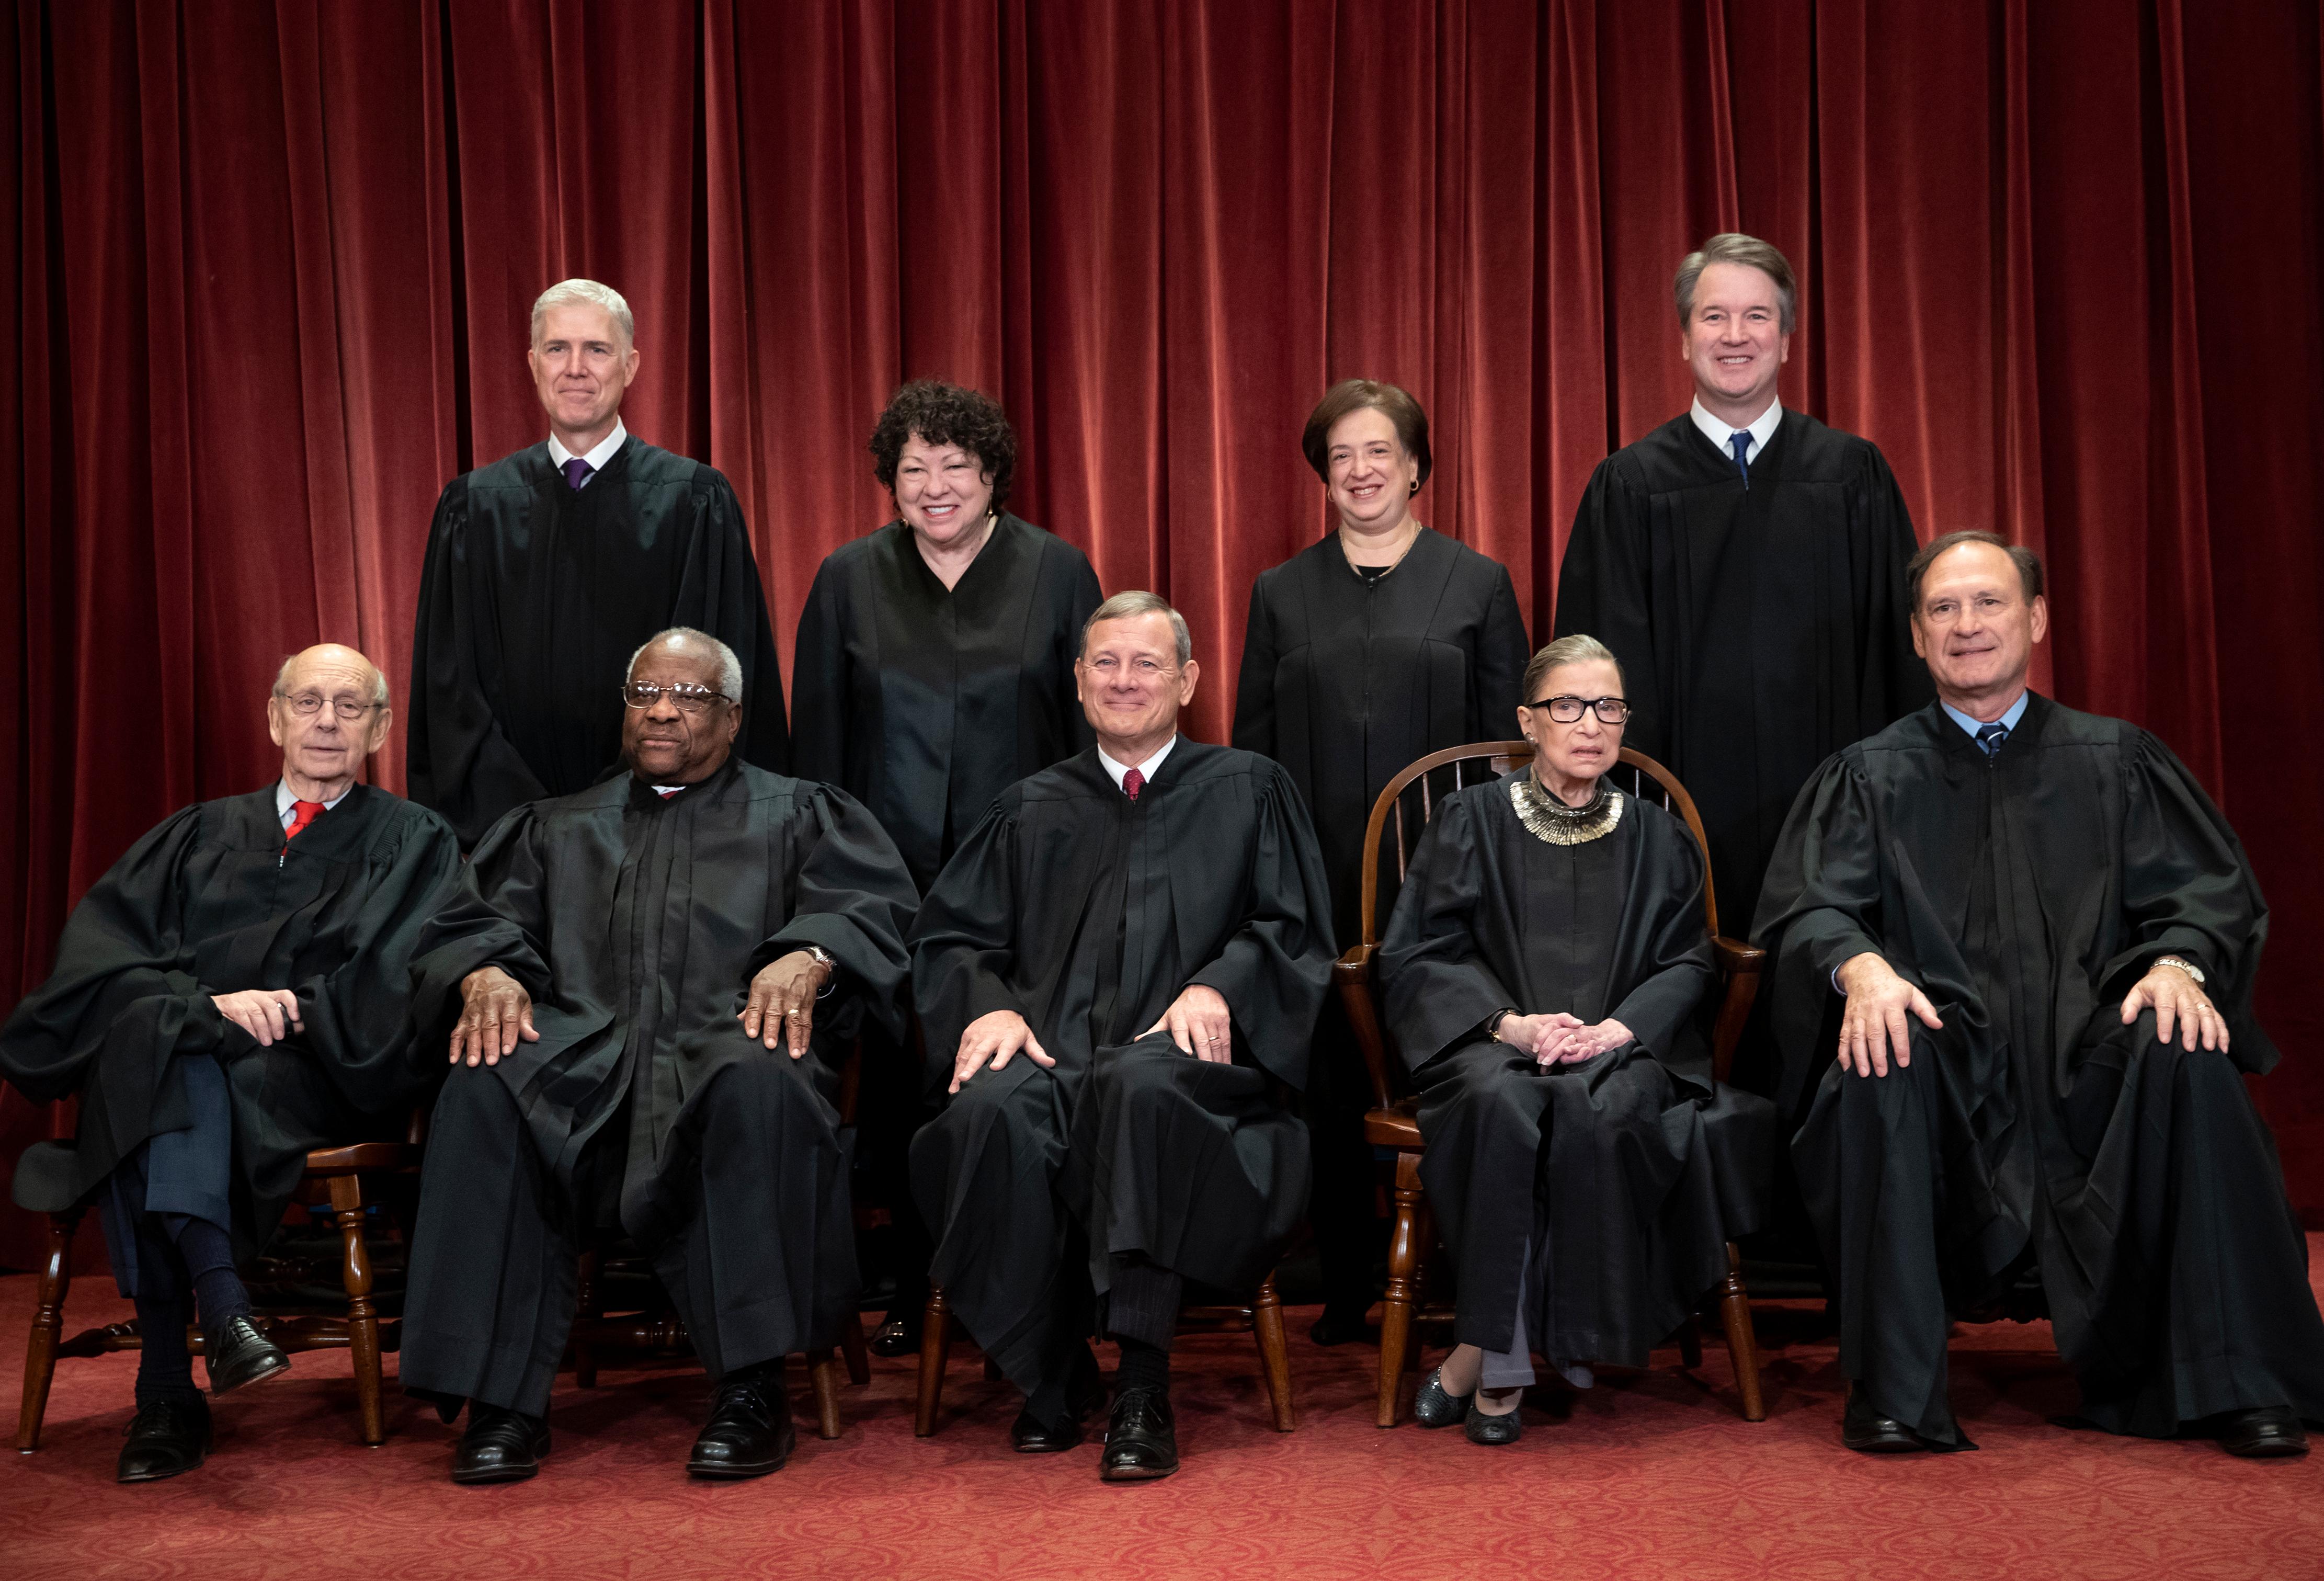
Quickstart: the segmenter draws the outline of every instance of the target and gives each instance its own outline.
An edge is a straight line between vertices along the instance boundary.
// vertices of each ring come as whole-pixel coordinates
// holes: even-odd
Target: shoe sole
[[[1844,1443],[1844,1447],[1855,1453],[1872,1455],[1896,1455],[1925,1452],[1925,1446],[1916,1441],[1901,1442],[1886,1438],[1862,1443]]]
[[[206,1449],[189,1464],[171,1471],[161,1472],[150,1472],[128,1475],[116,1475],[116,1484],[126,1485],[167,1480],[198,1469],[206,1463],[209,1450]]]
[[[212,1398],[219,1398],[290,1371],[291,1363],[286,1354],[276,1364],[222,1384],[213,1382],[209,1391]]]
[[[1135,1483],[1162,1480],[1175,1475],[1178,1467],[1174,1466],[1165,1469],[1141,1467],[1134,1468],[1119,1468],[1109,1466],[1102,1468],[1101,1480],[1109,1483]]]
[[[528,1467],[499,1467],[480,1471],[463,1471],[456,1469],[451,1474],[451,1481],[459,1485],[488,1485],[530,1480],[538,1475],[540,1468],[537,1464]]]
[[[2228,1448],[2227,1452],[2238,1458],[2253,1459],[2268,1458],[2291,1458],[2304,1456],[2309,1452],[2309,1446],[2303,1442],[2276,1442],[2240,1448]]]
[[[701,1480],[720,1481],[746,1481],[774,1474],[784,1468],[788,1461],[788,1456],[770,1463],[740,1465],[728,1463],[702,1463],[690,1460],[685,1468],[689,1475]]]

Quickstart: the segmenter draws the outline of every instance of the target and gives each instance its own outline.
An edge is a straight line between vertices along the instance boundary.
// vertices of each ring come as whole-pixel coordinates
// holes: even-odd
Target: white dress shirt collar
[[[625,426],[617,414],[615,425],[609,435],[590,451],[581,457],[590,467],[592,475],[602,470],[628,437]],[[560,471],[574,455],[552,431],[549,443],[552,462]]]
[[[294,802],[299,800],[285,781],[278,779],[276,798],[279,820],[287,830],[292,819]],[[353,789],[353,783],[337,797],[322,804],[327,811],[339,804]]]
[[[2010,733],[2015,731],[2026,709],[2031,694],[2029,690],[2020,692],[2016,699],[1997,720]],[[1983,723],[1940,700],[1940,705],[1947,716],[1973,739],[1984,726]]]
[[[1691,416],[1698,428],[1721,453],[1731,457],[1730,437],[1738,430],[1711,413],[1698,396],[1692,403]],[[1744,430],[1751,434],[1751,441],[1746,451],[1746,466],[1754,460],[1771,439],[1784,414],[1779,400],[1771,400],[1767,409]]]
[[[1135,765],[1123,765],[1118,763],[1100,745],[1097,750],[1100,762],[1119,789],[1122,787],[1130,767],[1134,766],[1142,775],[1141,786],[1151,783],[1155,774],[1175,746],[1177,737],[1174,735],[1170,740],[1141,763]]]

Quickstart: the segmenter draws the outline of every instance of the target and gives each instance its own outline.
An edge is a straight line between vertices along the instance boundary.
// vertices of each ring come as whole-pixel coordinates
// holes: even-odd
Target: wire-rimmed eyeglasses
[[[684,684],[665,687],[652,683],[630,682],[622,685],[619,689],[627,707],[635,709],[650,709],[666,695],[681,712],[697,716],[713,703],[729,701],[724,693],[710,688]]]

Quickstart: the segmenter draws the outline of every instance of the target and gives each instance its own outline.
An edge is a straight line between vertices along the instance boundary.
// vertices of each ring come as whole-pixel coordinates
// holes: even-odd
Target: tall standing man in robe
[[[913,979],[932,1064],[950,1073],[951,1104],[913,1142],[913,1186],[939,1241],[931,1271],[966,1329],[1028,1400],[1011,1431],[1019,1453],[1061,1452],[1082,1441],[1082,1419],[1104,1394],[1088,1338],[1094,1327],[1120,1341],[1122,1364],[1100,1472],[1106,1481],[1151,1480],[1177,1469],[1168,1362],[1184,1281],[1243,1291],[1259,1285],[1305,1207],[1308,1161],[1305,1127],[1269,1094],[1270,1079],[1298,1087],[1333,957],[1329,883],[1303,803],[1286,772],[1269,759],[1181,738],[1176,726],[1199,680],[1185,622],[1152,593],[1109,598],[1090,618],[1075,669],[1096,745],[1009,789],[972,833],[930,891],[913,931]]]
[[[2305,1237],[2287,1199],[2273,1140],[2242,1078],[2268,1071],[2278,1054],[2251,1012],[2267,911],[2236,834],[2163,743],[2132,724],[2073,711],[2026,689],[2031,656],[2048,623],[2039,558],[1987,532],[1941,537],[1913,561],[1914,638],[1934,679],[1938,701],[1832,758],[1803,792],[1770,869],[1756,933],[1778,952],[1772,1003],[1785,1099],[1813,1083],[1813,1105],[1792,1151],[1838,1289],[1848,1447],[1868,1452],[1970,1447],[1946,1401],[1948,1323],[2046,1310],[2082,1391],[2081,1417],[2109,1431],[2155,1437],[2204,1433],[2241,1456],[2304,1454],[2302,1419],[2324,1418],[2324,1324],[2307,1279]]]
[[[1555,634],[1592,633],[1614,651],[1628,679],[1630,745],[1670,766],[1694,795],[1704,825],[1721,915],[1751,918],[1768,857],[1797,790],[1825,758],[1927,701],[1927,671],[1913,659],[1902,574],[1917,544],[1902,495],[1877,446],[1780,404],[1776,386],[1796,323],[1796,281],[1784,254],[1763,240],[1726,233],[1683,260],[1674,282],[1683,354],[1696,384],[1692,409],[1601,462],[1583,495],[1560,572]]]
[[[141,1337],[135,1416],[116,1465],[121,1482],[155,1481],[200,1465],[211,1444],[210,1410],[193,1382],[186,1327],[199,1320],[211,1391],[219,1396],[288,1368],[290,1359],[259,1328],[236,1269],[272,1238],[313,1147],[398,1133],[440,1070],[408,1036],[409,965],[423,923],[459,868],[456,840],[437,815],[355,778],[390,729],[387,680],[355,650],[326,643],[285,661],[266,705],[271,736],[283,750],[280,777],[266,789],[188,807],[145,835],[87,892],[66,925],[51,976],[18,1005],[0,1034],[0,1074],[36,1101],[81,1100],[75,1142],[36,1144],[18,1163],[13,1191],[20,1207],[51,1213],[99,1206],[118,1285],[135,1302]]]
[[[779,1470],[796,1441],[781,1378],[787,1354],[831,1346],[853,1313],[857,1272],[835,1100],[848,1042],[867,1018],[896,1026],[916,893],[896,847],[866,811],[841,790],[763,771],[732,755],[748,698],[739,659],[714,637],[681,628],[654,635],[632,658],[621,695],[624,772],[577,794],[521,807],[490,831],[414,962],[416,1026],[430,1040],[448,1033],[452,1069],[434,1112],[408,1289],[400,1375],[408,1389],[471,1412],[451,1468],[456,1483],[500,1483],[531,1477],[549,1447],[548,1401],[574,1316],[577,1258],[593,1231],[625,1232],[652,1262],[715,1385],[711,1414],[686,1464],[696,1477],[738,1480]]]
[[[426,552],[415,630],[408,779],[411,798],[446,816],[467,850],[512,807],[588,788],[618,762],[622,737],[608,703],[623,681],[628,656],[651,633],[678,624],[706,631],[737,651],[752,702],[736,748],[748,762],[779,773],[789,766],[779,659],[747,530],[732,485],[715,468],[650,445],[627,432],[619,408],[641,365],[631,310],[618,291],[580,278],[550,286],[533,305],[528,363],[551,430],[547,440],[450,481],[439,499]]]

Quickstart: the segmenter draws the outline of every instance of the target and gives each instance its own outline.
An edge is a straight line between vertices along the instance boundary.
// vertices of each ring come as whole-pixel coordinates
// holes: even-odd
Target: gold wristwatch
[[[2190,977],[2198,986],[2205,986],[2207,983],[2206,974],[2192,963],[2176,955],[2166,955],[2155,958],[2152,965],[2155,966],[2170,966],[2180,970]]]

